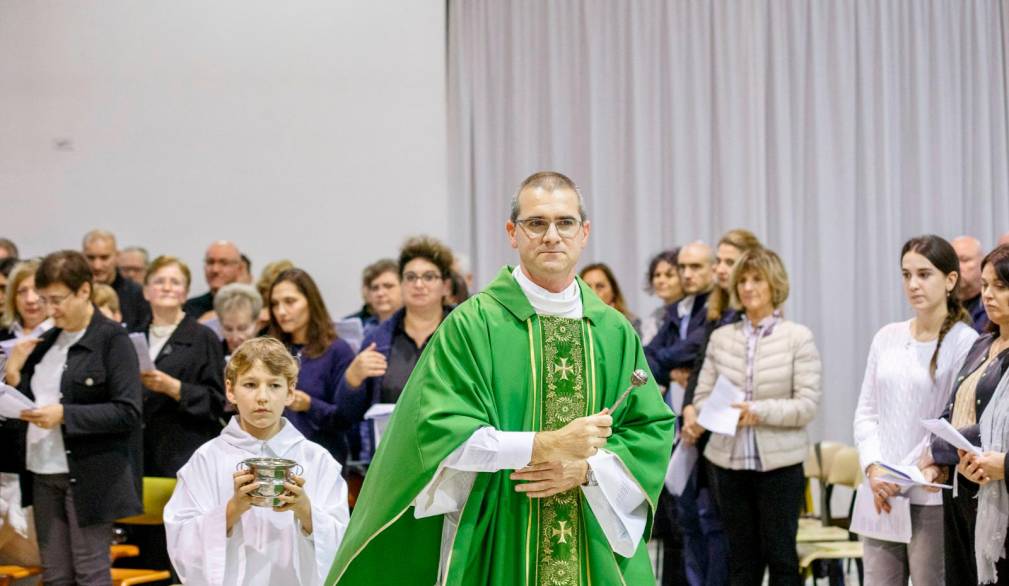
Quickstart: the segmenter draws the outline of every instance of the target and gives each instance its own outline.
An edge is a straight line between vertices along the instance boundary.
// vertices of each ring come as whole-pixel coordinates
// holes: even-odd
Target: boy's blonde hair
[[[238,377],[252,368],[258,360],[272,375],[284,377],[289,387],[296,384],[299,368],[296,360],[282,343],[274,338],[264,337],[258,337],[246,341],[240,345],[232,355],[225,369],[225,380],[232,385],[236,385]]]

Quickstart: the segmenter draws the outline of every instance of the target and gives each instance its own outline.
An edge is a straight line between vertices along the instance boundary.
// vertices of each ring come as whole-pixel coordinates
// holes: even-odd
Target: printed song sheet
[[[703,404],[698,419],[698,423],[707,430],[717,433],[731,436],[735,436],[741,410],[730,405],[742,402],[745,396],[743,391],[723,376],[719,376],[710,395]]]

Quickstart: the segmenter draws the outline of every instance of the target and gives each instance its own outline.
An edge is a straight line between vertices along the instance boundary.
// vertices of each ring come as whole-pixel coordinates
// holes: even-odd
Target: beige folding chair
[[[857,449],[849,446],[844,446],[833,454],[829,472],[826,476],[825,491],[826,497],[824,507],[821,511],[821,516],[824,521],[824,529],[835,530],[831,539],[823,540],[798,541],[797,548],[800,559],[800,569],[804,574],[809,573],[813,562],[826,559],[847,560],[855,560],[858,572],[859,584],[863,584],[862,543],[846,529],[850,521],[855,499],[853,495],[849,505],[847,518],[842,519],[834,518],[830,512],[830,497],[834,486],[846,486],[856,491],[862,479],[862,474]],[[836,539],[838,532],[843,532],[845,539]]]
[[[803,466],[805,476],[807,480],[807,512],[813,514],[812,500],[811,479],[815,478],[818,482],[818,498],[820,510],[820,517],[823,525],[828,525],[825,511],[829,511],[829,495],[826,490],[829,474],[832,468],[834,459],[839,451],[845,447],[843,443],[831,441],[823,441],[810,446],[808,454]]]

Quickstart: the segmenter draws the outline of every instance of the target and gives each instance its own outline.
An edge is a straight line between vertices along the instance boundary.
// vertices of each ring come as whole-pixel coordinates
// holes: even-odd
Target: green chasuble
[[[370,468],[348,528],[326,583],[346,585],[523,585],[527,586],[650,585],[655,584],[644,541],[650,536],[652,517],[668,464],[673,438],[673,417],[653,381],[633,391],[614,415],[613,433],[604,448],[618,457],[646,496],[650,510],[644,536],[631,559],[614,553],[579,488],[544,499],[532,499],[516,491],[509,470],[477,474],[461,513],[440,583],[438,577],[444,515],[415,519],[412,503],[437,472],[440,463],[482,426],[504,431],[557,430],[576,417],[594,414],[613,404],[628,385],[634,369],[648,369],[639,339],[624,316],[604,304],[579,278],[584,318],[579,320],[537,316],[507,266],[488,287],[451,312],[429,341],[402,394]]]

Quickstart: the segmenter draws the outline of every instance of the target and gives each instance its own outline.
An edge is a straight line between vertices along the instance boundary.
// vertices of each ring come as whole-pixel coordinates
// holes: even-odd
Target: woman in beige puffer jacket
[[[770,584],[801,584],[795,542],[804,488],[802,465],[809,447],[805,427],[815,418],[821,393],[821,363],[812,332],[807,327],[784,319],[779,308],[788,296],[788,277],[778,255],[768,249],[749,251],[736,263],[729,286],[734,305],[744,310],[743,320],[721,327],[711,334],[693,401],[704,424],[704,406],[720,378],[741,392],[744,400],[734,405],[741,409],[736,435],[712,434],[703,455],[710,461],[723,522],[729,540],[731,584],[736,585],[760,585],[766,567],[770,574]]]

